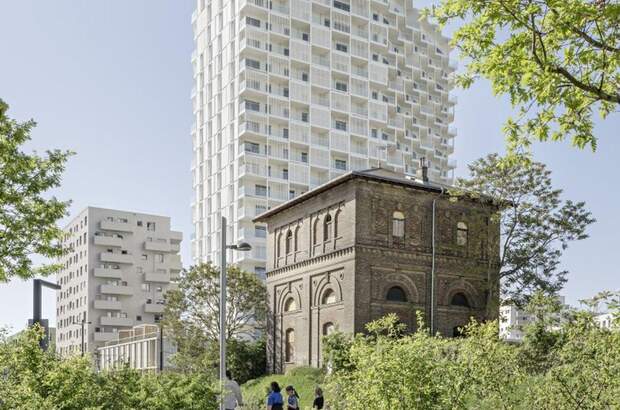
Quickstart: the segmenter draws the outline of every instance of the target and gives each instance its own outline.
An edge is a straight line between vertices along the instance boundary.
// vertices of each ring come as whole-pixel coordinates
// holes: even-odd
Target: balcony
[[[105,278],[118,279],[122,279],[122,272],[120,269],[106,268],[94,268],[93,272],[95,277]]]
[[[94,341],[97,342],[107,342],[117,340],[118,336],[118,332],[95,332],[94,335]]]
[[[133,254],[127,254],[108,252],[101,252],[100,257],[101,262],[108,262],[128,264],[133,264]]]
[[[120,301],[106,300],[95,300],[94,303],[94,309],[107,310],[122,310],[122,305]]]
[[[145,273],[144,276],[144,281],[147,282],[168,283],[170,282],[170,273],[167,272],[163,273],[158,273],[152,272],[150,273]]]
[[[144,244],[144,249],[149,251],[170,252],[171,250],[171,246],[168,242],[152,241],[146,241]]]
[[[170,231],[170,241],[173,242],[181,242],[183,238],[183,233],[179,231]]]
[[[103,326],[132,326],[133,324],[133,320],[129,318],[123,317],[112,317],[104,316],[100,318],[100,324]]]
[[[168,263],[170,270],[176,271],[180,271],[182,268],[182,264],[180,255],[170,255],[168,259],[169,259],[169,263]]]
[[[165,305],[161,304],[146,303],[145,305],[144,303],[144,312],[147,313],[163,313],[165,309]]]
[[[123,239],[119,237],[111,236],[95,235],[94,238],[94,243],[95,245],[115,247],[122,247],[123,245]]]
[[[104,294],[123,295],[129,296],[133,295],[134,291],[131,287],[124,285],[101,285],[100,288],[100,293]]]
[[[128,222],[118,221],[102,220],[100,223],[100,228],[104,230],[108,230],[126,232],[133,232],[133,226]]]

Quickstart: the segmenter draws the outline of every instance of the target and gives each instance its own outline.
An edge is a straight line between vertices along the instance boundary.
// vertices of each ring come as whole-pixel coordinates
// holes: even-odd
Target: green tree
[[[31,139],[30,133],[36,124],[32,120],[20,123],[7,116],[8,105],[0,99],[0,282],[5,282],[16,276],[26,279],[39,274],[48,275],[57,269],[57,265],[46,265],[33,269],[31,258],[34,254],[56,259],[63,252],[60,242],[62,231],[56,224],[59,219],[66,215],[68,204],[53,197],[46,197],[50,190],[59,186],[66,162],[71,152],[56,150],[48,151],[43,156],[23,152],[23,145]]]
[[[167,302],[164,314],[164,324],[168,329],[178,347],[178,352],[175,356],[176,364],[184,370],[199,369],[213,369],[218,360],[217,351],[220,331],[219,320],[219,268],[207,263],[190,268],[182,273],[178,283],[178,288],[168,292],[166,296]],[[267,312],[267,294],[265,284],[254,274],[243,271],[235,266],[229,266],[227,270],[227,311],[225,332],[230,355],[236,351],[240,353],[256,348],[256,346],[244,345],[238,339],[254,338],[264,329]],[[231,358],[231,363],[235,362],[235,358]]]
[[[521,306],[532,293],[538,290],[548,294],[553,294],[560,290],[566,281],[567,271],[558,269],[562,254],[570,242],[587,238],[586,228],[595,221],[590,212],[586,210],[585,203],[562,199],[562,190],[553,188],[549,171],[544,164],[532,161],[522,155],[515,155],[511,161],[506,161],[495,153],[475,161],[469,165],[469,177],[457,179],[457,189],[452,192],[455,199],[462,195],[473,196],[483,195],[494,199],[493,210],[498,203],[505,207],[502,211],[496,213],[495,218],[500,226],[501,248],[498,262],[500,271],[499,278],[503,297]]]
[[[519,112],[517,117],[509,119],[505,126],[510,148],[530,144],[534,138],[542,141],[571,138],[573,144],[581,148],[589,144],[595,150],[597,141],[593,133],[593,111],[598,110],[603,118],[618,109],[620,99],[620,2],[607,0],[442,0],[429,12],[442,25],[455,22],[462,23],[454,34],[452,42],[466,62],[465,72],[457,76],[457,83],[467,89],[479,76],[488,79],[491,83],[494,93],[508,95],[512,104]]]

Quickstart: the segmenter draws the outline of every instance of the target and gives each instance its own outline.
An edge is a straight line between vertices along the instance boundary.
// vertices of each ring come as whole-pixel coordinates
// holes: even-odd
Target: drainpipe
[[[437,198],[434,198],[432,205],[432,254],[431,277],[431,298],[430,321],[430,326],[431,336],[435,331],[435,269],[436,261],[435,263],[436,247],[435,241],[436,214],[436,204]],[[445,191],[442,185],[440,196],[444,194]]]

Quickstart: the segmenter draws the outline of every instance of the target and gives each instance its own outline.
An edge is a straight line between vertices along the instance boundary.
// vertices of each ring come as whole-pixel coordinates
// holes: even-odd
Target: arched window
[[[281,247],[282,235],[280,232],[277,236],[276,245],[276,256],[277,258],[281,257]]]
[[[294,329],[288,329],[285,334],[285,362],[293,362],[295,357],[295,334]]]
[[[289,297],[285,302],[284,307],[284,312],[288,312],[297,310],[297,305],[295,300],[293,297]]]
[[[338,210],[335,215],[333,226],[334,228],[334,238],[337,238],[338,236],[338,229],[339,219],[341,211],[339,210]]]
[[[462,246],[463,246],[467,245],[468,237],[468,228],[466,223],[462,222],[458,222],[457,227],[457,245]]]
[[[337,297],[335,292],[331,289],[327,289],[324,293],[321,299],[321,304],[329,304],[337,302]]]
[[[395,211],[393,214],[392,225],[392,233],[394,237],[400,238],[404,237],[405,229],[405,217],[403,213],[399,211]]]
[[[288,254],[292,252],[292,249],[293,235],[292,231],[289,229],[286,234],[285,243],[285,248],[286,254]]]
[[[295,230],[294,239],[294,250],[296,253],[299,249],[298,244],[299,232],[300,228],[298,226]]]
[[[313,245],[314,245],[318,244],[319,232],[318,234],[320,224],[319,223],[319,218],[317,217],[314,222],[313,231],[313,235],[312,239]]]
[[[330,239],[331,235],[332,220],[331,215],[327,214],[324,220],[323,227],[323,241],[327,241]]]
[[[450,304],[454,306],[470,307],[470,305],[467,298],[465,294],[461,292],[458,292],[452,296]]]
[[[398,286],[393,286],[395,287],[392,287],[388,290],[386,298],[388,301],[407,302],[407,298],[406,294],[402,288]]]
[[[335,327],[333,323],[332,322],[328,322],[324,324],[322,328],[322,332],[323,336],[326,336],[331,334],[335,331]]]

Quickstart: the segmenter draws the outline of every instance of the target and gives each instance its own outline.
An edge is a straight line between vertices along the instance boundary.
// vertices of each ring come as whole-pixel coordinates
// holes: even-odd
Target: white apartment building
[[[442,36],[437,27],[419,19],[421,15],[410,0],[198,0],[192,19],[196,47],[192,57],[195,83],[192,98],[195,121],[192,131],[194,152],[192,165],[194,194],[192,207],[195,230],[192,247],[194,262],[219,261],[220,216],[228,217],[227,236],[230,242],[247,241],[253,246],[252,252],[229,254],[229,260],[262,274],[266,255],[264,227],[252,224],[252,218],[268,209],[351,170],[360,170],[378,166],[414,175],[421,158],[427,159],[430,180],[447,183],[452,182],[455,163],[450,157],[456,132],[451,126],[455,101],[449,94],[452,87],[448,39]]]
[[[615,330],[618,326],[615,321],[614,317],[612,313],[601,313],[594,316],[594,320],[595,322],[600,328],[610,330]]]
[[[176,349],[165,336],[160,334],[160,327],[155,325],[140,325],[128,330],[122,330],[117,333],[117,339],[105,343],[105,345],[98,348],[99,370],[113,370],[127,366],[133,369],[145,371],[157,371],[161,368],[166,369],[171,367],[170,359],[173,354],[176,353]],[[162,344],[164,350],[162,355],[161,349]]]
[[[532,323],[535,318],[531,316],[524,310],[519,308],[514,305],[509,304],[500,306],[499,325],[499,334],[502,339],[511,342],[522,342],[524,337],[524,331],[526,326]],[[558,296],[558,300],[561,305],[565,306],[565,296]],[[558,319],[562,319],[559,316]]]
[[[57,276],[57,283],[62,287],[57,292],[56,312],[57,316],[56,351],[63,356],[80,353],[82,349],[82,325],[84,328],[84,344],[85,352],[93,353],[107,341],[116,339],[119,331],[140,324],[153,324],[158,320],[164,309],[164,294],[182,268],[179,252],[183,233],[171,230],[169,217],[98,208],[88,207],[77,215],[66,227],[63,245],[70,250],[60,261],[63,267]]]

